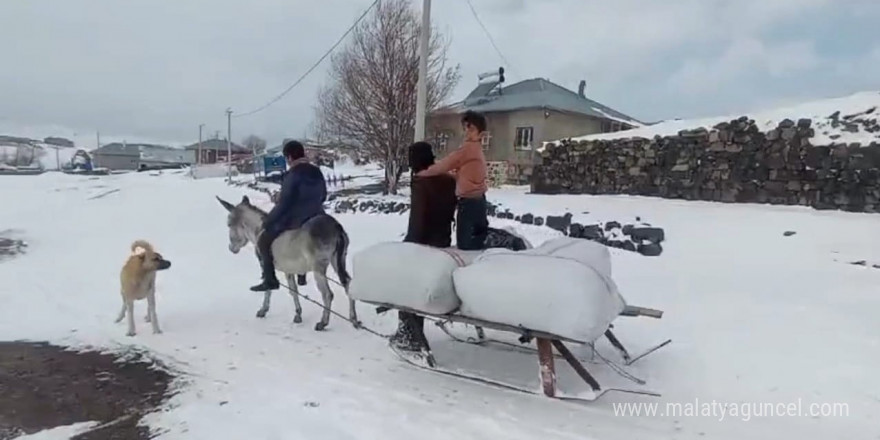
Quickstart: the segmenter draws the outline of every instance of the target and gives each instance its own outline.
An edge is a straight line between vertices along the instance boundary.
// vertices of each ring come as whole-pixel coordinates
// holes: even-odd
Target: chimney
[[[579,84],[578,91],[578,95],[581,97],[585,98],[585,90],[586,82],[585,80],[581,80]]]

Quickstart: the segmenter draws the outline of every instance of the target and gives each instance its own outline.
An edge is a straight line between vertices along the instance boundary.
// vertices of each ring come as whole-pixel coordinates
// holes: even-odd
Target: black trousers
[[[262,278],[265,280],[277,280],[274,263],[274,257],[271,248],[272,242],[284,231],[278,232],[269,232],[265,231],[258,237],[257,248],[262,270]],[[297,284],[301,286],[306,285],[306,277],[303,273],[302,275],[297,275]]]
[[[264,230],[257,239],[257,249],[262,269],[262,276],[263,280],[277,280],[275,271],[274,258],[272,254],[271,246],[274,241],[282,232],[270,231]]]
[[[424,317],[411,313],[403,311],[398,311],[399,327],[398,333],[403,332],[399,336],[403,338],[411,348],[416,348],[430,350],[430,347],[424,333]]]
[[[485,195],[474,198],[458,198],[456,221],[456,236],[457,248],[463,250],[483,250],[488,232],[489,225],[487,215],[487,205]]]

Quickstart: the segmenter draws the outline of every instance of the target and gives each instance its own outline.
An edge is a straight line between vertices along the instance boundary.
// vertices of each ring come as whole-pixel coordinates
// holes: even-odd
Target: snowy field
[[[246,193],[258,205],[269,207],[267,194],[225,185],[221,179],[192,180],[179,173],[137,173],[90,178],[52,173],[31,177],[0,177],[0,230],[10,230],[30,243],[26,254],[0,264],[0,339],[48,340],[59,344],[120,349],[132,345],[144,348],[186,373],[182,390],[165,410],[144,419],[164,439],[380,439],[385,440],[480,439],[875,439],[880,438],[880,319],[880,270],[870,267],[880,263],[880,215],[815,211],[807,208],[717,204],[616,196],[531,196],[518,187],[490,191],[490,198],[517,212],[558,215],[569,209],[577,222],[641,219],[665,228],[664,254],[652,258],[612,249],[615,279],[629,303],[666,310],[663,319],[621,318],[616,323],[616,335],[635,353],[670,337],[673,343],[632,366],[629,372],[648,381],[645,388],[664,394],[659,398],[612,393],[589,405],[566,403],[499,390],[436,375],[401,364],[378,338],[333,317],[326,333],[312,331],[321,309],[304,301],[304,324],[292,325],[293,303],[286,294],[277,294],[265,320],[254,318],[262,297],[247,290],[260,276],[252,252],[231,255],[227,249],[226,213],[213,196],[236,202]],[[133,239],[149,239],[174,265],[159,275],[158,315],[165,334],[154,335],[140,318],[137,337],[125,338],[125,325],[112,323],[120,305],[118,273]],[[431,325],[428,335],[441,364],[538,388],[536,356],[508,350],[455,344]],[[773,415],[719,418],[720,414],[663,415],[666,403],[692,404],[696,401],[736,405],[786,404],[846,404],[848,415],[826,417]],[[406,215],[338,214],[351,237],[350,254],[380,240],[399,240],[406,228]],[[371,306],[358,305],[363,324],[389,334],[397,324],[394,314],[376,315]],[[557,234],[548,229],[493,219],[493,225],[514,225],[536,244]],[[657,416],[615,414],[621,403],[661,403]],[[587,364],[603,385],[635,387],[605,366]],[[558,363],[561,389],[570,395],[587,391],[564,364]],[[348,314],[343,292],[334,286],[337,312]],[[605,358],[619,359],[605,340],[596,345]],[[302,292],[318,297],[312,281]],[[581,359],[590,357],[586,348],[574,348]],[[137,317],[146,312],[145,304],[138,303]],[[848,264],[863,259],[866,266]]]

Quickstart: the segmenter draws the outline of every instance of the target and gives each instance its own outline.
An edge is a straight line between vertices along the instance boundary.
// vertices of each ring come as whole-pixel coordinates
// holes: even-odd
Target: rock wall
[[[827,146],[813,146],[809,141],[816,134],[809,119],[781,121],[776,129],[764,133],[747,116],[715,126],[711,131],[704,128],[679,132],[677,136],[572,142],[565,141],[547,146],[531,180],[532,192],[543,194],[625,194],[708,201],[802,205],[823,209],[838,209],[857,212],[880,212],[880,144],[834,144]],[[875,119],[869,128],[880,131]]]
[[[507,182],[509,169],[508,168],[508,163],[503,161],[487,161],[487,174],[489,186],[497,188]]]

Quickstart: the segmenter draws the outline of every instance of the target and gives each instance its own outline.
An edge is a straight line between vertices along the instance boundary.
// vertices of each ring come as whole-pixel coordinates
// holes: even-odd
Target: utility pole
[[[232,159],[231,136],[231,118],[232,112],[231,108],[227,108],[226,112],[227,114],[227,168],[228,180],[231,181],[232,173]]]
[[[61,171],[61,167],[59,151],[59,147],[56,146],[55,148],[56,156],[57,171]]]
[[[427,77],[431,24],[430,18],[431,0],[423,0],[421,29],[420,38],[417,95],[417,101],[415,125],[414,136],[414,142],[418,142],[424,140],[425,136],[426,116],[427,110]]]
[[[100,132],[98,131],[96,131],[96,135],[97,139],[96,149],[101,147],[100,136]]]
[[[199,125],[199,131],[198,150],[197,148],[198,154],[196,164],[199,165],[201,164],[202,156],[202,131],[205,124],[203,123]]]

